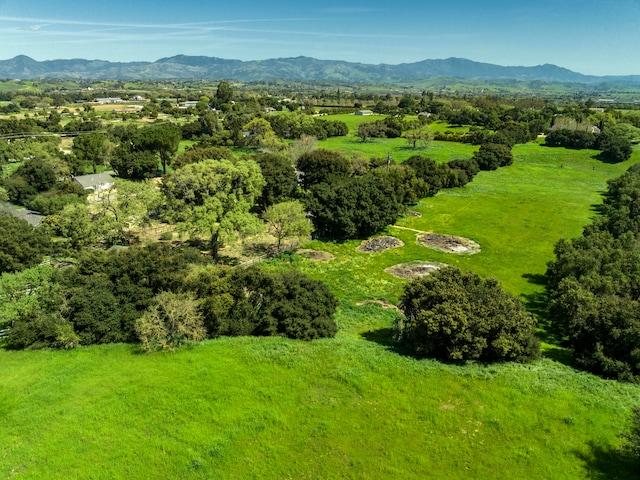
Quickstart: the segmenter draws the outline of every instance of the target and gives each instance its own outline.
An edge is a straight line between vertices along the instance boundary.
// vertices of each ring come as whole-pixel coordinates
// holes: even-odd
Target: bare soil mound
[[[378,237],[368,240],[363,241],[358,248],[358,251],[363,252],[370,253],[381,252],[392,248],[396,248],[404,246],[404,243],[400,240],[394,237],[388,236],[381,236],[383,237]]]
[[[424,246],[449,253],[466,254],[474,254],[480,252],[480,245],[472,240],[462,237],[433,233],[425,233],[417,236],[418,243]]]
[[[310,259],[314,261],[328,261],[336,257],[335,256],[327,252],[314,250],[310,249],[297,249],[296,253]]]
[[[385,269],[386,272],[399,278],[408,279],[413,279],[422,277],[430,274],[444,266],[444,264],[436,262],[415,261],[410,263],[399,264]]]

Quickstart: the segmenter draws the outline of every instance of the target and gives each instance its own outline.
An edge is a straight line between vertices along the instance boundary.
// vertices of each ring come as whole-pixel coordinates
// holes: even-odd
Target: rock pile
[[[368,240],[363,241],[358,248],[359,251],[364,252],[371,253],[380,252],[388,249],[401,247],[405,244],[400,240],[394,237],[388,236],[381,236],[383,237],[378,237]]]

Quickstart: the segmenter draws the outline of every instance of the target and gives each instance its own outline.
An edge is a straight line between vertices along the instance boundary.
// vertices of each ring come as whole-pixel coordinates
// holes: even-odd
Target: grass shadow
[[[478,363],[487,366],[493,363],[502,363],[500,362],[491,362],[460,360],[449,360],[425,355],[417,354],[412,350],[396,342],[393,337],[393,328],[379,328],[381,329],[371,330],[360,335],[364,339],[376,343],[386,348],[386,350],[390,351],[404,357],[408,357],[417,360],[423,360],[428,359],[435,360],[443,364],[448,365],[462,366],[466,365],[470,362]]]
[[[599,445],[594,442],[589,442],[589,451],[586,455],[582,452],[576,452],[576,456],[585,463],[588,471],[587,478],[591,479],[614,480],[628,480],[640,478],[640,463],[619,449],[611,446],[605,446]]]
[[[416,354],[415,352],[410,349],[403,346],[395,341],[392,328],[379,328],[381,329],[372,330],[362,333],[361,337],[366,340],[379,344],[389,351],[404,357],[408,357],[416,360],[420,360],[426,358],[425,356]]]
[[[603,153],[605,152],[600,152],[600,153],[593,155],[591,158],[595,160],[599,161],[603,163],[612,165],[622,163],[626,160],[620,159],[615,159],[609,158]]]
[[[569,367],[575,368],[575,366],[572,353],[570,349],[562,347],[554,347],[552,348],[548,348],[542,351],[542,357],[550,359]]]
[[[527,311],[531,312],[537,320],[538,326],[537,336],[545,343],[557,344],[559,339],[554,335],[548,310],[549,298],[545,290],[528,294],[522,296],[523,302]],[[539,286],[547,287],[547,279],[545,275],[539,274],[523,274],[523,278],[527,279],[529,283]]]
[[[362,333],[361,337],[367,340],[378,344],[386,347],[389,349],[393,349],[397,346],[393,338],[393,328],[379,328],[381,329],[372,330]]]

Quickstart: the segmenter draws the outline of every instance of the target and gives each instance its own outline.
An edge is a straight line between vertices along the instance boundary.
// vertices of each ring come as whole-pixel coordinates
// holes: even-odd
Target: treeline
[[[548,265],[547,276],[552,326],[557,336],[573,349],[575,362],[580,367],[600,375],[634,382],[640,380],[640,268],[640,165],[633,165],[623,176],[610,181],[599,216],[585,228],[582,236],[571,240],[560,240],[555,247],[556,259]]]
[[[618,136],[612,131],[606,130],[601,133],[594,133],[581,130],[558,129],[550,132],[545,139],[545,145],[552,147],[562,147],[572,149],[594,149],[601,150],[601,156],[603,160],[612,163],[619,163],[629,159],[632,153],[632,145],[630,140],[622,136]]]
[[[440,189],[460,187],[471,181],[480,169],[475,158],[439,164],[427,157],[413,156],[399,165],[389,159],[373,159],[354,162],[334,151],[317,149],[300,156],[296,163],[301,179],[305,204],[313,222],[317,235],[336,238],[365,238],[393,224],[408,205],[414,204],[422,198],[435,195]]]
[[[186,341],[229,335],[281,336],[307,340],[335,335],[337,328],[333,317],[337,302],[325,285],[298,272],[276,273],[258,268],[234,268],[214,265],[196,249],[175,248],[162,244],[154,244],[146,247],[135,247],[122,251],[85,250],[79,257],[77,264],[54,268],[49,265],[36,266],[15,274],[4,274],[0,279],[0,290],[3,300],[0,310],[0,324],[12,324],[6,340],[9,348],[71,348],[77,345],[141,341],[148,349],[173,348]]]

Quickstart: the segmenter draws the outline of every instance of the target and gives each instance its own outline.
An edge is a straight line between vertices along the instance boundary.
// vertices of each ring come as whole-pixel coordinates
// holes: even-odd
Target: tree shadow
[[[396,345],[393,338],[393,328],[380,328],[382,329],[372,330],[368,331],[361,334],[361,337],[367,340],[378,344],[388,348],[389,349],[394,349]]]
[[[522,296],[524,305],[527,310],[533,314],[537,321],[539,330],[537,334],[540,339],[547,343],[557,343],[557,338],[552,334],[551,321],[548,309],[549,298],[546,290],[547,280],[546,276],[541,274],[523,274],[523,278],[527,279],[529,283],[539,286],[545,287],[544,291],[535,292],[531,294],[526,294]]]
[[[392,328],[379,328],[381,329],[371,330],[360,335],[364,339],[376,343],[384,347],[389,351],[404,357],[420,360],[430,359],[435,360],[443,364],[449,365],[464,366],[470,362],[467,360],[450,360],[427,355],[419,354],[395,341]],[[501,362],[481,361],[470,361],[487,366],[493,363],[499,363]]]
[[[628,480],[640,478],[640,462],[628,455],[620,449],[608,445],[606,446],[599,445],[594,442],[588,442],[589,453],[579,452],[575,453],[578,458],[585,463],[588,471],[587,474],[589,479],[608,480]]]
[[[599,161],[606,164],[615,164],[622,163],[625,161],[621,159],[617,159],[607,158],[607,156],[602,152],[599,153],[594,155],[593,154],[591,158]]]
[[[555,361],[571,368],[575,368],[572,351],[570,349],[562,347],[555,348],[548,348],[542,352],[542,357]]]
[[[426,358],[425,356],[417,354],[412,350],[403,346],[394,339],[393,330],[392,328],[379,328],[381,329],[372,330],[362,333],[361,337],[366,340],[379,344],[389,351],[404,357],[407,357],[418,360]]]

